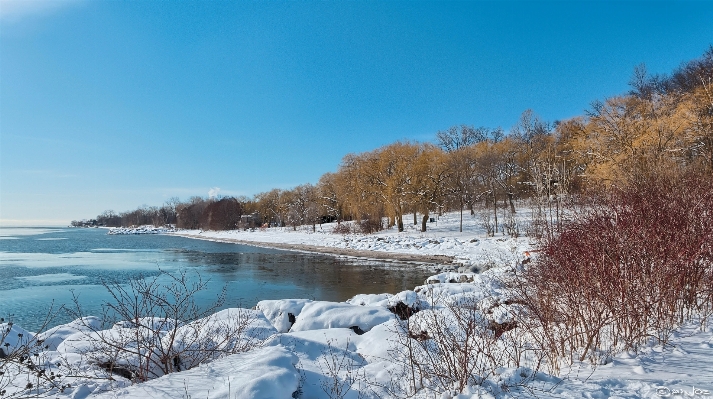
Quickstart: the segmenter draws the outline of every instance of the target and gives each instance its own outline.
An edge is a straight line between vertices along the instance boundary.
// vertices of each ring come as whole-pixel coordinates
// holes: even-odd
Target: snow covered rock
[[[450,283],[462,283],[473,282],[476,278],[476,273],[467,273],[445,272],[427,278],[425,284]]]
[[[296,322],[292,327],[290,331],[302,331],[333,328],[349,328],[357,325],[362,331],[368,331],[375,326],[388,321],[395,317],[393,314],[385,308],[378,306],[362,306],[345,303],[340,303],[320,301],[317,301],[305,304]]]
[[[42,345],[46,347],[47,350],[53,351],[57,350],[58,347],[65,339],[73,334],[81,332],[88,332],[93,329],[96,330],[100,328],[101,322],[99,318],[92,316],[87,316],[62,325],[57,326],[40,333],[37,336],[38,341],[42,341]]]
[[[389,300],[394,295],[385,293],[383,294],[359,294],[348,300],[346,302],[353,305],[366,306],[388,306]]]
[[[177,328],[174,334],[168,334],[162,338],[162,348],[172,347],[174,353],[182,353],[180,365],[183,369],[192,368],[205,361],[213,360],[227,353],[241,352],[251,349],[277,332],[261,311],[238,308],[228,308],[203,319],[197,320]],[[207,355],[214,352],[214,356]]]
[[[282,300],[264,300],[257,303],[256,309],[260,310],[270,322],[278,332],[283,333],[288,332],[296,320],[305,305],[313,301],[306,299],[284,299]]]

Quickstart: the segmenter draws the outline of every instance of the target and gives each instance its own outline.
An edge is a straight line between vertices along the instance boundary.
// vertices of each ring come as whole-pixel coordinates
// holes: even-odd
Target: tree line
[[[403,231],[406,220],[411,214],[424,232],[433,213],[458,210],[473,213],[476,205],[492,210],[493,222],[498,231],[498,209],[516,213],[516,199],[532,199],[543,221],[558,216],[562,200],[574,194],[581,195],[613,186],[623,186],[653,175],[691,172],[713,175],[713,49],[712,45],[701,57],[685,63],[668,75],[649,75],[643,65],[636,68],[630,82],[631,90],[627,93],[595,102],[584,114],[565,121],[546,122],[531,110],[526,110],[509,132],[496,128],[460,125],[435,133],[435,144],[407,141],[399,141],[368,152],[346,155],[336,172],[323,174],[317,184],[305,184],[289,189],[273,189],[251,197],[191,198],[185,202],[173,197],[161,207],[143,207],[120,214],[108,210],[90,221],[74,221],[73,225],[125,226],[151,224],[158,226],[175,225],[180,228],[222,230],[239,228],[312,225],[334,221],[349,221],[361,231],[367,233],[390,227]]]

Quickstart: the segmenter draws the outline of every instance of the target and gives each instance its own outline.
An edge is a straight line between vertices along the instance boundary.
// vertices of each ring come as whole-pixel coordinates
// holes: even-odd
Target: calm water
[[[125,282],[132,279],[156,276],[162,270],[175,273],[182,270],[208,281],[209,289],[201,293],[198,301],[205,306],[213,302],[223,286],[227,286],[228,297],[224,307],[252,307],[262,299],[305,298],[334,301],[343,301],[359,293],[395,293],[421,285],[429,273],[413,266],[382,262],[368,262],[340,259],[330,256],[305,254],[240,245],[210,242],[163,235],[109,235],[102,229],[4,228],[0,230],[0,317],[12,316],[16,323],[30,330],[37,329],[52,303],[56,309],[63,305],[71,305],[73,294],[77,296],[85,314],[99,314],[102,304],[111,299],[101,282]],[[52,325],[69,321],[69,316],[64,312],[59,312]]]

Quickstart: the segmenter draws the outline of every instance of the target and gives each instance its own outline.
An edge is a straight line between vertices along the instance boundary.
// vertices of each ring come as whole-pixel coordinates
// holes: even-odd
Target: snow
[[[549,374],[546,366],[536,372],[524,366],[498,367],[480,385],[472,384],[459,392],[448,389],[424,389],[412,395],[406,393],[402,359],[398,356],[399,342],[415,342],[416,336],[408,337],[406,328],[413,334],[435,334],[434,327],[448,331],[457,329],[459,307],[473,307],[472,318],[486,335],[491,322],[500,324],[513,322],[519,306],[510,301],[504,285],[534,248],[527,238],[487,237],[474,219],[467,216],[463,234],[458,231],[458,214],[446,214],[424,234],[412,227],[401,233],[389,230],[372,235],[351,234],[344,236],[331,233],[333,225],[324,225],[314,234],[310,229],[273,228],[264,230],[216,232],[183,231],[179,234],[213,240],[235,240],[265,243],[283,243],[399,253],[454,256],[458,264],[433,266],[437,271],[421,285],[398,293],[360,294],[344,302],[315,301],[307,299],[262,300],[252,309],[227,309],[201,320],[190,322],[173,320],[161,327],[165,321],[159,318],[141,320],[159,330],[177,328],[176,338],[168,342],[164,333],[159,337],[164,345],[175,345],[177,350],[184,349],[200,333],[203,340],[211,341],[213,333],[242,320],[251,320],[240,338],[232,342],[213,342],[210,348],[240,347],[244,352],[199,362],[183,359],[187,370],[168,374],[142,383],[133,383],[119,376],[107,381],[105,372],[87,359],[98,358],[92,343],[98,335],[117,336],[127,332],[144,334],[130,322],[120,322],[106,330],[90,331],[99,329],[99,319],[90,317],[53,328],[36,336],[45,346],[39,357],[49,370],[56,370],[55,363],[64,362],[85,377],[70,378],[71,388],[46,392],[45,397],[68,398],[317,398],[342,397],[346,399],[410,396],[416,399],[445,398],[537,397],[542,398],[607,398],[708,397],[713,391],[713,328],[692,322],[676,330],[667,346],[650,343],[636,352],[619,353],[598,366],[574,361],[555,375]],[[34,334],[14,325],[0,324],[9,351],[35,339]],[[388,309],[404,304],[415,312],[406,323]],[[11,393],[23,392],[24,384],[12,382],[7,386]],[[502,352],[507,341],[494,340],[493,350]],[[127,355],[120,364],[136,364],[136,360]],[[198,332],[193,327],[199,324],[206,326]]]
[[[92,396],[94,398],[115,398],[119,397],[134,398],[172,399],[179,398],[205,398],[209,399],[236,398],[271,399],[292,397],[292,393],[298,390],[300,376],[295,366],[298,358],[285,347],[261,347],[250,352],[233,355],[183,372],[170,374],[157,379],[111,392]]]
[[[214,231],[192,230],[176,230],[175,234],[188,237],[214,241],[254,243],[265,245],[269,243],[311,246],[391,253],[421,255],[441,255],[454,257],[457,263],[454,271],[468,272],[473,271],[481,272],[493,267],[520,261],[525,257],[524,252],[532,248],[532,244],[527,237],[512,238],[499,235],[495,237],[487,237],[477,215],[464,215],[463,233],[459,232],[459,214],[449,213],[438,217],[438,222],[428,224],[427,232],[420,232],[420,225],[405,224],[405,232],[400,233],[391,228],[372,234],[333,234],[336,223],[318,225],[314,233],[310,225],[299,227],[295,230],[291,227],[278,227],[247,230]],[[527,213],[523,212],[517,217],[522,221],[526,221]]]
[[[371,397],[390,397],[385,388],[399,372],[399,364],[393,360],[393,349],[401,327],[398,319],[385,308],[398,301],[412,306],[421,303],[439,305],[419,312],[410,318],[411,331],[427,329],[430,315],[439,315],[445,320],[452,320],[449,307],[429,300],[436,293],[456,305],[465,298],[478,298],[482,306],[493,310],[489,317],[501,323],[508,319],[508,307],[480,290],[484,287],[499,288],[486,277],[478,274],[478,283],[440,283],[427,285],[393,295],[359,295],[343,303],[294,299],[260,302],[255,310],[238,310],[255,318],[251,326],[259,344],[249,351],[222,358],[142,383],[129,386],[127,381],[115,375],[115,381],[80,379],[63,393],[54,392],[52,397],[133,398],[144,397],[163,398],[186,397],[228,398],[290,398],[296,392],[297,398],[329,398],[323,387],[336,382],[350,386],[344,398]],[[713,363],[713,330],[691,324],[677,332],[668,346],[652,345],[636,353],[622,353],[612,358],[610,362],[592,369],[590,365],[577,363],[556,377],[540,371],[528,383],[542,398],[641,397],[656,397],[656,389],[683,390],[699,389],[713,392]],[[97,325],[97,318],[88,318],[83,324],[76,320],[38,335],[48,347],[43,355],[47,364],[58,361],[70,363],[85,370],[92,369],[84,360],[91,347],[84,323]],[[478,392],[473,386],[455,396],[443,391],[437,397],[455,398],[506,397],[527,394],[526,390],[516,386],[532,372],[525,368],[500,368],[484,386],[495,390]],[[238,309],[229,309],[215,315],[209,322],[217,324],[233,319]],[[18,333],[32,341],[33,334],[13,325],[8,342],[16,346]],[[337,373],[329,373],[329,361],[337,361],[348,366]],[[106,334],[132,328],[131,323],[122,323],[100,333]],[[285,325],[284,313],[293,313],[298,321],[290,329]],[[356,377],[351,385],[345,383],[348,377],[347,368]],[[497,389],[498,384],[511,384],[510,392]],[[357,325],[366,332],[359,335],[349,327]],[[435,397],[421,392],[415,398]]]
[[[322,301],[316,301],[305,304],[295,324],[292,326],[291,331],[302,331],[335,328],[349,328],[355,326],[359,327],[362,331],[368,331],[377,325],[384,323],[393,318],[394,316],[391,312],[382,307],[376,306],[366,306],[352,305],[348,303],[338,303]]]
[[[131,227],[122,227],[110,228],[107,234],[114,235],[127,235],[150,234],[157,234],[170,233],[175,231],[175,228],[165,227],[155,227],[152,225],[143,225],[145,226]]]
[[[388,293],[382,294],[359,294],[346,301],[348,303],[354,305],[367,306],[365,305],[374,306],[388,306],[393,295]]]
[[[22,347],[31,343],[34,342],[34,334],[15,324],[7,323],[2,323],[0,326],[0,341],[2,342],[2,346],[0,346],[0,350],[3,354],[3,356],[8,355],[13,353]]]
[[[93,316],[89,316],[78,319],[66,324],[57,326],[37,334],[37,339],[41,341],[46,348],[51,351],[56,351],[59,345],[63,343],[67,338],[75,334],[85,332],[89,332],[91,328],[99,329],[101,322],[99,318]]]
[[[257,303],[256,309],[260,310],[278,332],[283,333],[288,332],[306,304],[313,301],[306,299],[284,299],[282,300],[264,300]],[[295,320],[290,322],[290,314]]]

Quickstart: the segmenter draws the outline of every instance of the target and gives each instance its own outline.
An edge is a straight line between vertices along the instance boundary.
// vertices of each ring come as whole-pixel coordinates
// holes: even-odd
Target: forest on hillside
[[[494,232],[504,228],[503,215],[518,213],[517,200],[529,199],[541,215],[534,218],[534,231],[541,235],[554,211],[556,219],[569,198],[592,196],[613,187],[623,187],[655,177],[678,181],[684,176],[713,177],[713,49],[712,45],[701,57],[684,63],[668,75],[649,75],[644,64],[634,69],[628,93],[596,101],[581,115],[568,120],[550,122],[543,120],[532,110],[526,110],[511,129],[458,125],[436,133],[434,143],[399,141],[368,152],[346,155],[336,172],[323,174],[317,184],[305,184],[289,189],[274,189],[249,197],[191,198],[186,201],[173,198],[160,206],[145,206],[125,212],[106,211],[94,219],[71,222],[75,226],[103,226],[174,225],[179,228],[217,230],[259,227],[314,225],[332,221],[353,221],[346,230],[368,233],[395,226],[400,232],[411,215],[424,232],[433,214],[448,211],[474,212],[476,206],[492,210]]]

